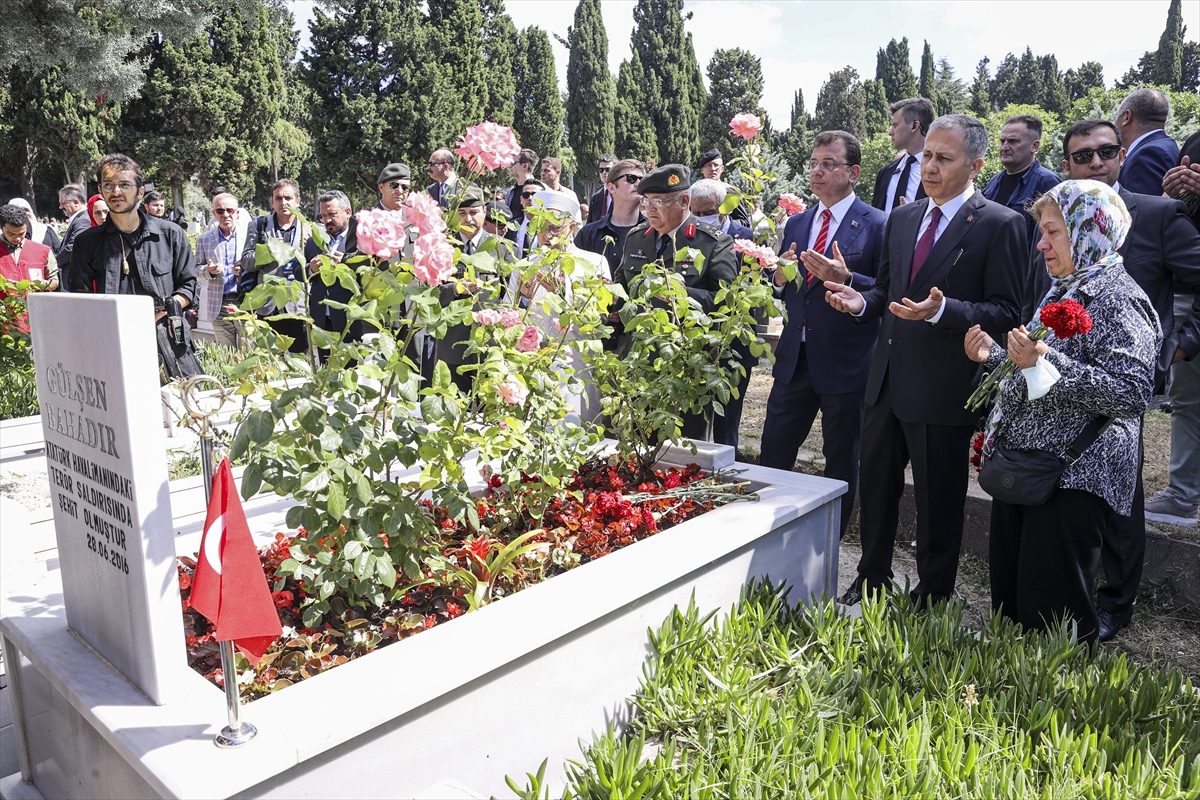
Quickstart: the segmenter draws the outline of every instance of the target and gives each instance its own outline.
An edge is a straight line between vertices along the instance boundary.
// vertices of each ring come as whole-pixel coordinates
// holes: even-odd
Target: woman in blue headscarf
[[[1009,333],[1006,350],[976,326],[966,334],[966,355],[993,371],[1008,357],[1018,369],[1000,383],[982,441],[984,461],[1000,446],[1015,451],[1047,451],[1061,456],[1086,428],[1099,420],[1112,419],[1080,457],[1066,468],[1049,500],[1040,505],[1015,504],[993,499],[990,538],[990,569],[993,607],[1029,629],[1042,629],[1060,619],[1077,622],[1079,639],[1096,642],[1099,620],[1092,593],[1105,522],[1111,514],[1130,514],[1137,472],[1139,421],[1152,395],[1155,361],[1163,337],[1158,318],[1146,295],[1127,274],[1118,251],[1130,228],[1130,214],[1116,192],[1102,182],[1068,180],[1044,193],[1030,208],[1042,235],[1037,247],[1044,255],[1053,283],[1031,322]],[[1077,334],[1061,339],[1051,329],[1039,340],[1039,314],[1042,308],[1069,300],[1084,306],[1092,323]]]

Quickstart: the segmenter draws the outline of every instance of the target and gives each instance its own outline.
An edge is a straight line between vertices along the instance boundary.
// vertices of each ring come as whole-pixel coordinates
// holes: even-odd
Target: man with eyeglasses
[[[425,190],[432,197],[444,208],[449,206],[453,197],[461,192],[461,182],[454,168],[454,156],[448,149],[438,149],[433,152],[428,163],[428,173],[433,181]]]
[[[581,249],[603,255],[609,263],[610,274],[616,274],[620,265],[625,241],[631,229],[647,220],[641,209],[641,198],[637,186],[646,175],[641,163],[633,158],[613,162],[606,177],[605,190],[611,199],[611,212],[584,226],[575,237],[575,245]]]
[[[275,261],[259,264],[257,258],[257,245],[267,245],[268,238],[282,240],[303,251],[309,239],[309,232],[294,213],[299,203],[299,188],[295,181],[284,177],[271,186],[271,213],[256,217],[250,227],[241,257],[242,279],[240,289],[244,295],[267,275],[273,275],[290,283],[304,280],[304,265],[296,258],[280,266]],[[273,330],[292,339],[289,352],[300,354],[308,351],[307,331],[303,322],[295,319],[267,320],[278,313],[301,314],[306,310],[302,300],[290,301],[281,312],[269,297],[264,304],[255,310],[259,317],[265,319]]]
[[[921,172],[924,144],[927,132],[935,116],[934,106],[927,98],[906,98],[891,104],[889,110],[892,116],[888,132],[894,147],[902,152],[898,158],[880,170],[876,175],[872,206],[889,214],[896,206],[922,199],[926,196],[921,179]]]
[[[1026,221],[1027,237],[1031,249],[1039,237],[1035,221],[1026,209],[1038,197],[1046,191],[1061,182],[1058,176],[1038,163],[1036,156],[1039,149],[1043,126],[1041,119],[1031,115],[1018,115],[1008,119],[1001,132],[999,154],[1003,170],[991,179],[983,191],[984,197],[1020,213]]]
[[[836,130],[817,133],[808,167],[811,188],[820,203],[790,218],[783,229],[780,252],[801,266],[797,279],[789,282],[779,268],[772,277],[777,297],[787,306],[787,322],[779,338],[763,432],[759,464],[776,469],[793,470],[798,452],[820,411],[825,477],[846,481],[849,489],[841,501],[840,535],[844,536],[853,508],[858,481],[865,388],[880,324],[878,320],[859,323],[824,302],[825,280],[848,284],[864,292],[875,285],[887,215],[856,198],[853,188],[861,173],[861,144],[852,134]]]
[[[1125,154],[1116,125],[1106,120],[1094,119],[1074,123],[1064,135],[1062,168],[1068,180],[1092,179],[1115,188],[1132,216],[1131,228],[1119,250],[1126,271],[1144,291],[1157,312],[1165,336],[1156,373],[1159,391],[1172,364],[1195,358],[1200,351],[1200,234],[1188,219],[1186,207],[1177,200],[1129,191],[1121,182]],[[1170,489],[1146,501],[1139,468],[1131,516],[1111,515],[1102,536],[1102,560],[1107,583],[1098,590],[1099,640],[1110,641],[1131,619],[1145,557],[1145,518],[1153,513],[1158,520],[1195,525],[1197,505],[1179,503]],[[1040,252],[1034,260],[1026,306],[1041,299],[1050,288],[1050,278]],[[1175,300],[1178,291],[1183,302]]]
[[[242,335],[241,327],[229,309],[240,305],[243,295],[238,283],[242,272],[241,257],[247,238],[247,229],[236,224],[239,213],[239,203],[232,194],[224,193],[213,197],[213,211],[217,226],[200,234],[196,247],[196,265],[199,277],[204,283],[201,288],[203,299],[200,309],[200,320],[210,323],[217,343],[232,348],[240,348]]]
[[[160,378],[163,383],[182,376],[199,374],[200,367],[193,351],[189,327],[182,319],[182,311],[196,302],[197,274],[188,237],[178,226],[144,213],[139,207],[144,189],[144,180],[139,165],[124,154],[112,154],[101,159],[96,169],[100,193],[110,210],[107,222],[79,233],[72,251],[70,277],[72,292],[145,295],[153,298],[160,363]]]
[[[705,313],[716,309],[716,294],[722,286],[735,278],[738,271],[737,259],[733,251],[733,239],[718,228],[700,221],[690,210],[691,169],[680,164],[668,164],[648,173],[636,186],[647,221],[631,229],[625,241],[621,263],[614,274],[614,279],[627,289],[648,262],[657,262],[681,275],[689,296]],[[707,418],[713,413],[711,408],[704,414],[685,414],[682,430],[683,437],[702,441],[707,435]],[[698,250],[702,257],[701,268],[697,268],[698,258],[692,255],[676,257],[684,249]],[[714,426],[714,436],[721,434]]]
[[[614,154],[604,154],[599,158],[598,171],[600,182],[600,188],[591,196],[586,204],[588,210],[585,221],[590,224],[611,213],[611,206],[612,200],[611,195],[607,189],[608,178],[614,164],[618,159]]]
[[[538,154],[529,148],[522,148],[515,162],[510,168],[510,172],[515,184],[507,191],[505,200],[512,214],[512,220],[523,219],[525,206],[522,202],[522,192],[526,182],[533,177],[533,171],[540,162]]]
[[[79,234],[92,226],[86,212],[87,195],[84,188],[75,184],[68,184],[60,189],[58,197],[60,210],[67,215],[67,223],[59,247],[56,252],[60,278],[59,291],[70,291],[69,274],[74,243]]]

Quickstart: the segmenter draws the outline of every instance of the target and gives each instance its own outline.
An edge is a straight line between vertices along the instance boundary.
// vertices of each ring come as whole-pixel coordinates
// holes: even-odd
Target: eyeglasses
[[[223,215],[232,215],[237,213],[238,209],[234,208],[214,208],[214,214]]]
[[[640,205],[648,207],[659,208],[670,203],[676,202],[679,198],[675,196],[670,197],[642,198]]]
[[[445,161],[429,161],[427,166],[433,167],[431,166],[446,165],[452,162]]]
[[[399,181],[392,181],[387,184],[390,190],[395,190],[399,188],[403,188],[407,191],[410,187],[410,184],[403,183]]]
[[[1102,146],[1098,148],[1088,148],[1079,150],[1070,154],[1071,160],[1078,165],[1084,165],[1092,162],[1094,154],[1099,154],[1102,160],[1106,161],[1115,159],[1118,155],[1120,150],[1120,145],[1112,144]]]
[[[849,162],[842,162],[825,159],[818,161],[808,161],[808,168],[810,172],[822,171],[827,172],[833,171],[842,166],[844,166]]]
[[[626,173],[612,178],[610,182],[617,183],[622,180],[631,185],[639,183],[644,177],[644,175],[638,175],[630,173]]]
[[[123,193],[128,193],[133,191],[137,188],[135,183],[124,181],[119,183],[105,182],[100,185],[101,192],[110,193],[118,189]]]
[[[534,197],[537,193],[536,191],[531,191],[527,192],[522,192],[521,197],[525,199],[530,199]]]

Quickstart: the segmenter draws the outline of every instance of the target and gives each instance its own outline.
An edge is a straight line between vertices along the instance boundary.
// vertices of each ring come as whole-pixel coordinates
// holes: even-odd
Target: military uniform
[[[706,312],[715,308],[714,298],[721,285],[734,279],[738,271],[737,258],[733,251],[734,240],[719,228],[700,221],[695,215],[690,214],[671,237],[658,232],[643,222],[631,229],[626,239],[622,259],[615,277],[627,290],[631,280],[640,275],[643,265],[649,262],[660,262],[669,265],[674,264],[676,271],[683,277],[689,296],[696,300]],[[676,261],[676,254],[686,248],[698,251],[704,256],[699,270],[696,265],[697,258],[690,254]]]

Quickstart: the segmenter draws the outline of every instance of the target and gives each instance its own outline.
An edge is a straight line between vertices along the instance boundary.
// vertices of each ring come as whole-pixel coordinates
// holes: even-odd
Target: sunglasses
[[[598,172],[602,174],[604,174],[610,172],[611,168],[611,167],[606,166],[602,166],[598,168]]]
[[[222,208],[214,209],[214,213],[220,215],[231,215],[237,213],[238,209]]]
[[[1071,160],[1078,165],[1084,165],[1091,162],[1095,154],[1099,154],[1102,160],[1106,161],[1115,159],[1118,155],[1120,150],[1120,145],[1113,144],[1099,147],[1094,149],[1090,148],[1078,150],[1070,154]]]
[[[522,192],[521,197],[526,199],[530,199],[534,197],[537,193],[536,191],[532,191],[528,192]]]
[[[387,184],[390,190],[395,190],[399,188],[409,189],[410,184],[406,184],[399,181],[393,181]]]
[[[617,183],[622,180],[631,185],[639,183],[645,176],[632,174],[625,174],[614,177],[611,180],[612,183]]]

